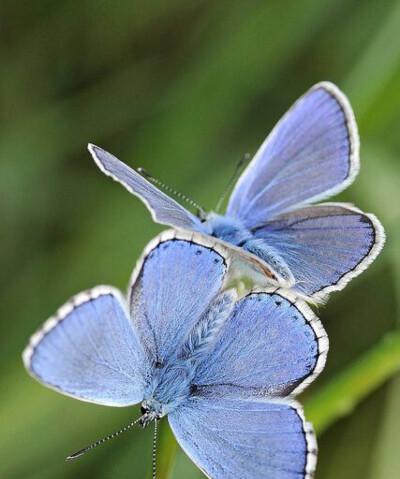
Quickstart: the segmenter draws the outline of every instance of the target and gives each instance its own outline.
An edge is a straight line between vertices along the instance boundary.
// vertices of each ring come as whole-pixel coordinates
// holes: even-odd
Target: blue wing
[[[375,258],[383,247],[385,237],[383,229],[379,221],[374,216],[363,213],[357,209],[345,205],[332,203],[306,207],[279,216],[254,232],[255,236],[264,240],[267,245],[272,247],[277,251],[287,264],[295,279],[295,290],[305,295],[323,299],[324,295],[334,290],[342,289],[348,281],[362,272]]]
[[[124,406],[137,403],[143,399],[144,383],[147,362],[135,332],[125,310],[120,293],[115,289],[104,286],[100,286],[86,292],[80,293],[59,309],[55,316],[49,319],[39,331],[33,336],[23,355],[25,365],[30,374],[45,385],[65,394],[85,401],[112,406]]]
[[[157,239],[156,245],[152,244],[145,252],[143,261],[136,270],[132,283],[130,299],[131,316],[139,332],[142,342],[155,362],[162,363],[176,354],[180,349],[188,335],[219,291],[224,283],[229,261],[218,246],[212,247],[203,245],[191,240],[192,236],[188,235],[188,239],[178,239],[185,236],[185,233],[168,232]]]
[[[253,292],[238,301],[231,317],[226,321],[212,350],[197,368],[194,383],[202,394],[246,399],[250,397],[279,397],[298,393],[317,376],[324,366],[328,347],[328,338],[319,320],[303,302],[294,303],[280,293]]]
[[[202,222],[174,200],[162,192],[131,168],[106,151],[94,145],[89,144],[88,148],[97,165],[103,173],[122,184],[128,191],[138,197],[146,206],[149,210],[155,222],[175,227],[197,231],[203,231]]]
[[[273,479],[308,479],[312,477],[316,464],[317,445],[311,426],[305,422],[301,409],[296,403],[220,399],[220,398],[199,398],[191,398],[185,405],[181,406],[168,416],[171,427],[180,445],[197,466],[211,479],[252,479],[256,478]]]
[[[229,202],[227,214],[242,219],[248,228],[259,226],[273,217],[301,204],[313,202],[340,192],[354,180],[359,168],[359,145],[357,129],[351,107],[345,96],[331,83],[324,82],[316,85],[297,101],[276,126],[262,145],[236,185]]]

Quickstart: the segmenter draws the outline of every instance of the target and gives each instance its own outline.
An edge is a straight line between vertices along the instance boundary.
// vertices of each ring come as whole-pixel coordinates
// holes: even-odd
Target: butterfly
[[[234,290],[227,288],[228,271],[231,265],[231,256],[218,241],[200,234],[168,230],[150,242],[133,272],[127,302],[113,286],[99,286],[77,295],[58,310],[31,339],[23,354],[25,366],[31,375],[45,385],[65,395],[85,401],[108,406],[132,406],[141,402],[142,417],[105,439],[114,437],[138,422],[143,426],[157,422],[166,416],[174,434],[182,448],[207,477],[215,479],[257,478],[286,479],[311,478],[316,465],[317,446],[312,426],[305,420],[301,406],[294,399],[324,368],[328,347],[328,338],[319,320],[304,302],[282,290],[253,290],[239,298]],[[103,439],[71,456],[75,457],[105,441]]]
[[[278,123],[261,146],[237,182],[230,197],[225,215],[220,215],[213,212],[197,217],[137,172],[101,148],[90,144],[89,150],[100,169],[142,200],[150,211],[155,222],[212,236],[229,246],[237,270],[248,275],[259,285],[276,285],[292,289],[299,295],[317,302],[325,299],[330,292],[341,289],[354,277],[366,269],[382,249],[385,237],[382,225],[374,215],[364,213],[350,204],[334,203],[311,204],[340,192],[352,183],[359,170],[359,139],[353,112],[345,95],[333,83],[323,82],[314,86],[297,101]]]

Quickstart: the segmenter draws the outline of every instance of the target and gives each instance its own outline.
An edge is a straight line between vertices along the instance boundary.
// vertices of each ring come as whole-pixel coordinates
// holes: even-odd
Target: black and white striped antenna
[[[245,153],[245,154],[237,163],[234,171],[228,183],[228,184],[223,193],[219,199],[216,207],[215,212],[218,213],[228,193],[232,188],[239,175],[242,170],[243,166],[249,161],[251,156],[249,153]]]
[[[137,419],[133,421],[119,430],[108,435],[83,448],[68,456],[66,459],[68,461],[76,459],[80,457],[91,450],[99,446],[108,441],[117,437],[121,434],[128,431],[143,419],[143,415]]]
[[[197,210],[198,215],[201,220],[205,220],[207,215],[205,211],[201,206],[185,195],[162,182],[154,177],[143,168],[139,167],[137,171],[152,183],[179,199],[186,202],[191,206]]]
[[[155,419],[154,424],[154,433],[153,437],[152,454],[152,479],[156,479],[157,469],[157,456],[156,458],[157,452],[157,447],[158,427],[158,419]]]

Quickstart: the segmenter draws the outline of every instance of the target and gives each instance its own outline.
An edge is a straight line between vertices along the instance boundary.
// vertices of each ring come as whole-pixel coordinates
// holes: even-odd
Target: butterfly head
[[[141,408],[141,411],[142,415],[139,421],[140,426],[143,428],[147,427],[151,422],[158,420],[163,416],[162,411],[157,412],[154,408],[153,410],[153,405],[147,402],[148,401],[143,401]]]
[[[242,244],[252,238],[252,234],[244,226],[241,221],[235,218],[224,215],[220,215],[212,212],[207,217],[206,225],[208,228],[208,233],[212,236],[237,246]]]

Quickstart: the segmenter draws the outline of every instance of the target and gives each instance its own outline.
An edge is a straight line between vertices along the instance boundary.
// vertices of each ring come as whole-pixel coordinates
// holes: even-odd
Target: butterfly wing
[[[227,214],[241,219],[248,228],[256,227],[273,217],[301,204],[317,201],[342,191],[353,181],[359,169],[359,144],[357,128],[351,107],[347,99],[337,87],[327,82],[322,82],[313,87],[297,101],[278,123],[262,145],[240,178],[232,194],[228,205]]]
[[[316,464],[316,441],[310,424],[306,423],[301,408],[294,402],[283,402],[236,400],[217,398],[194,397],[178,408],[168,416],[171,427],[180,445],[197,466],[211,479],[252,479],[256,478],[275,479],[308,479],[312,477]]]
[[[94,145],[90,144],[88,148],[95,162],[102,172],[116,181],[120,183],[131,193],[139,198],[146,206],[150,212],[155,222],[174,227],[198,231],[202,231],[202,223],[197,217],[193,215],[178,203],[149,182],[133,169],[128,166],[106,151]]]
[[[136,333],[128,317],[120,293],[112,287],[99,286],[91,290],[78,294],[58,310],[31,339],[23,354],[24,363],[29,373],[41,383],[62,393],[85,401],[112,406],[125,406],[137,403],[143,399],[144,383],[147,362]]]
[[[226,321],[212,350],[197,368],[194,383],[202,394],[221,397],[241,398],[280,397],[297,394],[321,372],[325,364],[328,347],[328,339],[321,323],[308,306],[303,301],[295,301],[292,296],[282,292],[271,293],[254,291],[238,301],[230,318]]]
[[[294,290],[306,296],[312,296],[316,299],[323,299],[326,294],[332,291],[342,289],[348,281],[362,272],[376,258],[383,246],[385,238],[383,227],[375,216],[366,214],[355,208],[338,203],[326,204],[304,207],[278,216],[264,226],[253,231],[257,238],[263,239],[279,253],[290,269],[295,279]]]
[[[148,245],[133,274],[130,291],[130,301],[131,315],[142,341],[155,363],[162,363],[176,353],[196,323],[224,284],[229,265],[229,260],[222,247],[206,237],[200,235],[169,230],[163,233]]]
[[[305,422],[301,408],[294,402],[281,398],[300,392],[323,368],[328,347],[328,340],[320,322],[303,302],[296,304],[288,296],[281,293],[253,292],[238,301],[232,314],[219,331],[211,352],[207,354],[197,368],[193,383],[196,387],[190,398],[170,413],[168,417],[172,429],[181,446],[200,469],[209,477],[215,479],[252,478],[289,479],[311,478],[316,466],[316,441],[310,425]]]

